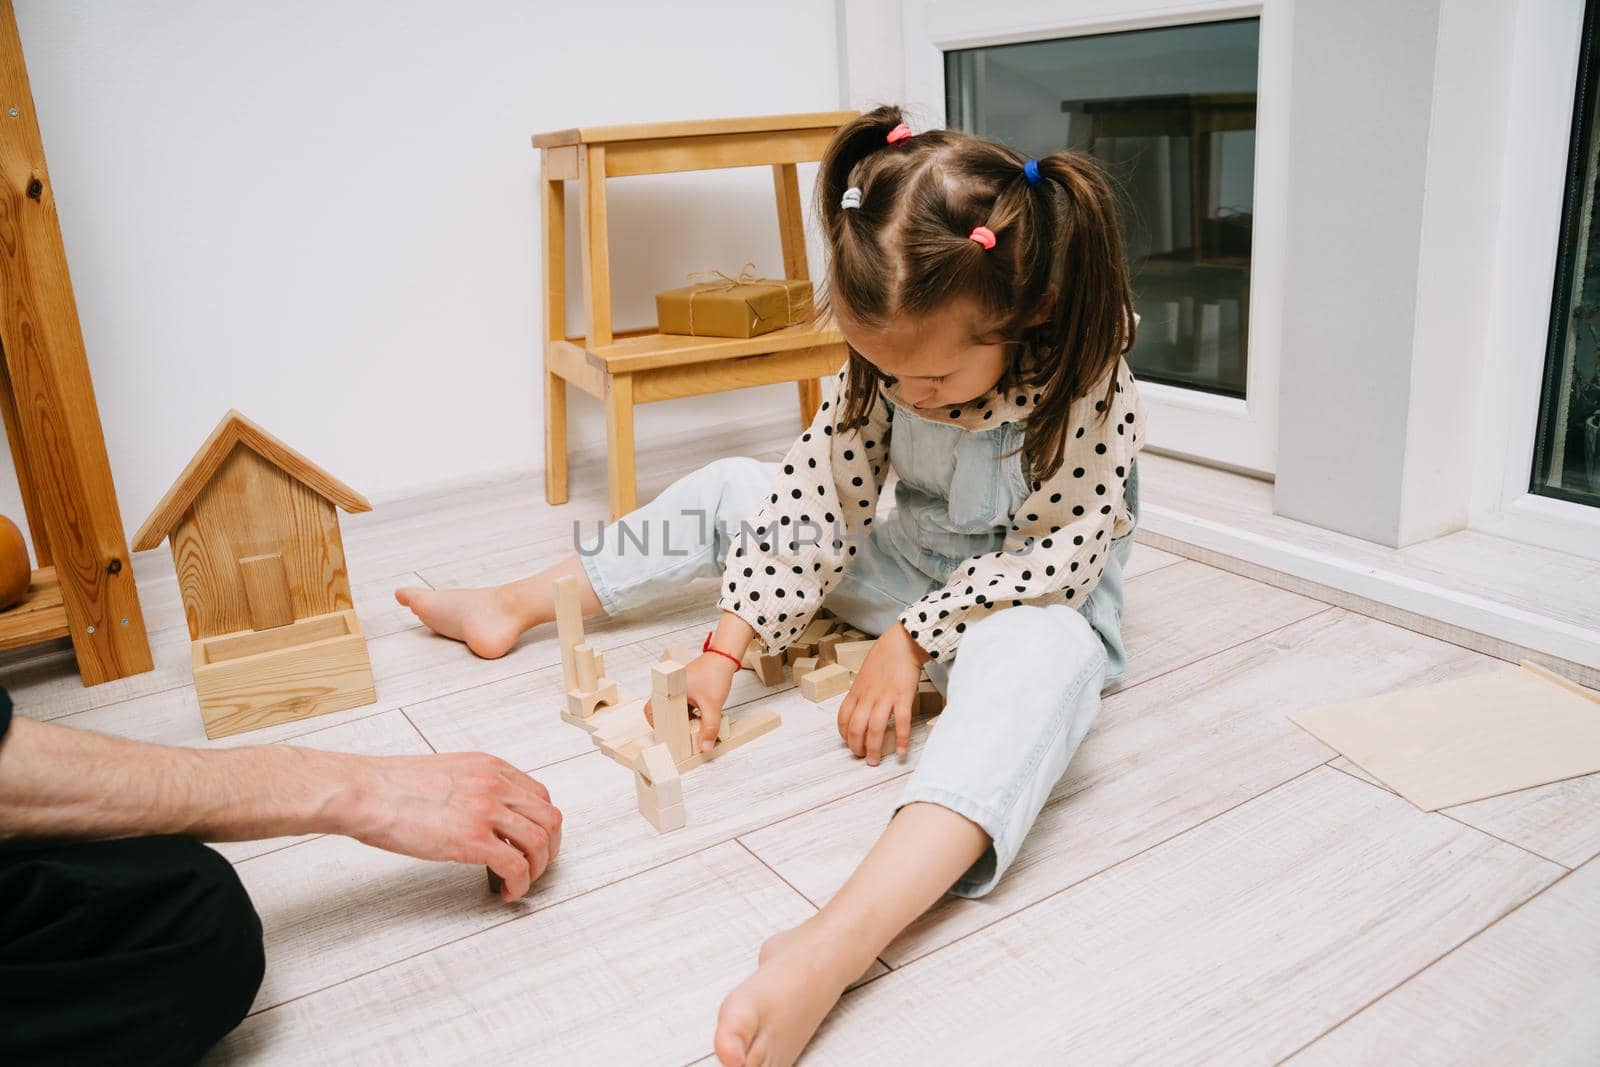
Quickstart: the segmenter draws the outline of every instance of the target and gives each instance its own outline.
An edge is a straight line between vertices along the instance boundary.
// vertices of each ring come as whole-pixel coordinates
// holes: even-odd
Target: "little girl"
[[[857,870],[820,913],[762,946],[759,969],[723,1001],[714,1037],[723,1064],[792,1064],[844,990],[908,924],[948,892],[978,897],[995,887],[1099,710],[1101,686],[1122,672],[1122,569],[1137,516],[1135,457],[1143,434],[1142,407],[1123,353],[1131,346],[1136,322],[1109,183],[1091,159],[1064,151],[1031,161],[1005,147],[950,129],[912,135],[897,108],[882,106],[841,128],[825,154],[818,179],[819,213],[832,256],[825,300],[850,349],[829,398],[779,466],[746,459],[720,460],[674,484],[621,525],[671,526],[676,552],[622,551],[619,526],[610,527],[601,550],[495,590],[397,592],[427,625],[488,657],[503,654],[528,627],[553,619],[552,580],[578,574],[586,613],[613,613],[661,598],[700,574],[722,576],[721,618],[704,653],[688,665],[688,695],[701,716],[701,745],[710,748],[742,652],[754,637],[773,653],[795,640],[820,607],[877,638],[838,709],[838,731],[853,753],[875,765],[889,748],[906,755],[918,679],[924,667],[947,700],[892,820]],[[898,474],[893,512],[874,525],[879,492],[891,467]]]

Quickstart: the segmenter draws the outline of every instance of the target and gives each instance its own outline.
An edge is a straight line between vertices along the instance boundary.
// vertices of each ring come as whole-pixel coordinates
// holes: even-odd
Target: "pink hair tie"
[[[913,133],[907,124],[901,123],[892,129],[887,135],[887,143],[894,144],[912,137]]]
[[[975,227],[969,236],[970,240],[979,244],[986,250],[993,249],[996,243],[996,237],[992,230],[985,226]]]

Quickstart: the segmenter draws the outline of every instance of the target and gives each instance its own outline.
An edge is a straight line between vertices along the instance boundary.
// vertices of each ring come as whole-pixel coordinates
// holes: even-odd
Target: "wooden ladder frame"
[[[0,404],[38,565],[25,601],[0,614],[0,650],[70,636],[85,686],[151,670],[153,664],[92,385],[48,172],[12,3],[0,0],[0,231],[7,235],[0,245]]]

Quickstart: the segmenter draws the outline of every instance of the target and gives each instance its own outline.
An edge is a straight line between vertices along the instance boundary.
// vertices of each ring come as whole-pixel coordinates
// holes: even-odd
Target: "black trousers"
[[[228,862],[211,849],[185,837],[154,837],[85,843],[0,854],[0,1064],[188,1064],[196,1061],[245,1017],[265,971],[261,925],[246,892]]]

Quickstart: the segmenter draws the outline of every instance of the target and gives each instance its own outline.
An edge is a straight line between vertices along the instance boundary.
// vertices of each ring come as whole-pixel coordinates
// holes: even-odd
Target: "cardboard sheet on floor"
[[[1600,771],[1600,695],[1540,667],[1526,662],[1518,667],[1349,702],[1293,712],[1289,718],[1422,810],[1429,811]]]

